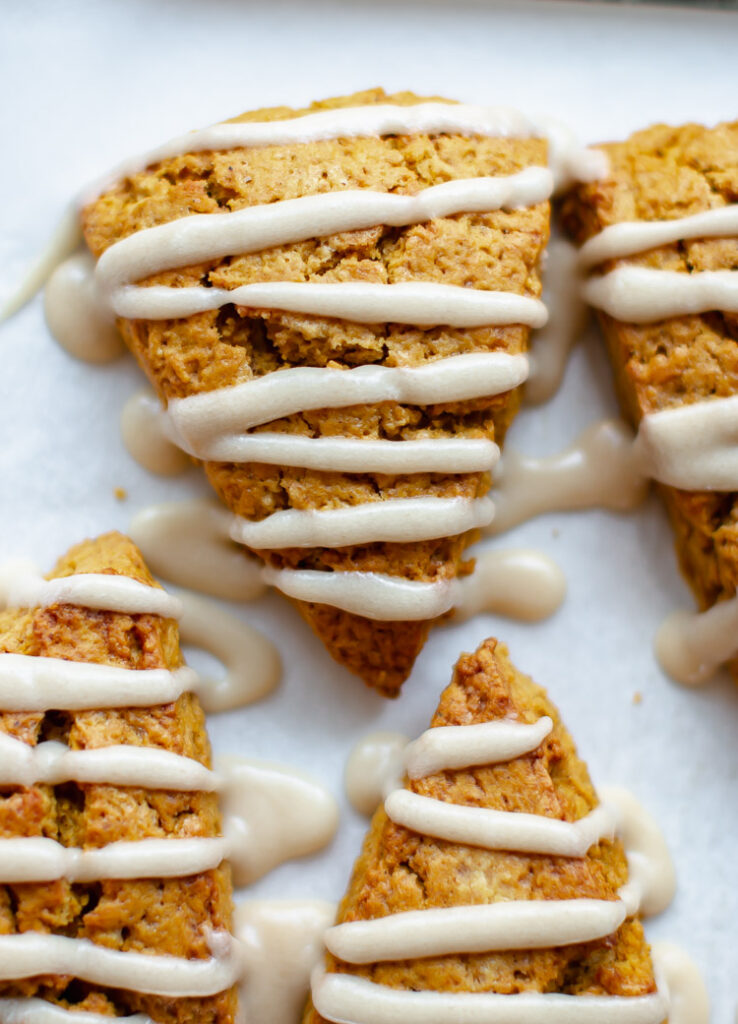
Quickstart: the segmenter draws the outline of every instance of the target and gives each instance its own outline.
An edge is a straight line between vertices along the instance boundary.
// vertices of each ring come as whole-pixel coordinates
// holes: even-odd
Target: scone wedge
[[[131,172],[84,209],[84,234],[97,263],[97,281],[116,312],[122,335],[162,399],[169,436],[204,465],[211,484],[234,515],[229,535],[264,562],[266,579],[292,599],[334,658],[387,696],[396,694],[425,641],[430,625],[452,608],[457,580],[473,570],[464,550],[493,513],[486,495],[497,449],[518,406],[530,330],[545,320],[538,264],[549,234],[547,143],[539,131],[506,113],[373,90],[299,109],[259,110],[179,141],[172,151]]]
[[[376,812],[334,927],[325,935],[328,952],[324,968],[316,972],[303,1024],[337,1021],[353,1024],[379,1024],[383,1021],[434,1024],[450,1021],[636,1020],[660,1024],[667,1016],[664,994],[658,990],[648,947],[635,907],[625,907],[628,868],[621,840],[608,838],[607,805],[600,804],[585,767],[546,692],[513,667],[503,646],[489,639],[475,653],[461,656],[428,730],[406,753],[407,775]]]
[[[40,588],[35,607],[9,607],[0,618],[0,1020],[57,1020],[49,1006],[112,1017],[143,1014],[142,1020],[183,1024],[234,1024],[237,993],[221,955],[230,929],[232,888],[229,868],[218,855],[220,820],[216,794],[186,783],[189,776],[210,768],[210,749],[199,699],[176,683],[183,664],[176,621],[169,617],[169,598],[153,579],[133,543],[114,532],[71,548]],[[111,602],[101,593],[113,585],[113,599],[158,612],[98,610]],[[204,857],[215,865],[207,870],[178,870],[183,859]],[[159,689],[171,686],[184,691],[174,699],[152,704]],[[96,701],[88,693],[96,688],[108,698]],[[163,771],[169,777],[167,786],[156,785]],[[172,770],[185,781],[174,787]]]

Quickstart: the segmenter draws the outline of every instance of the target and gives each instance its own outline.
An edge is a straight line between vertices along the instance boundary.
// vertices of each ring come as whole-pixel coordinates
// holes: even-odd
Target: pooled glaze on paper
[[[540,621],[552,615],[561,605],[566,594],[566,579],[560,567],[545,554],[529,548],[490,549],[477,556],[475,572],[459,582],[459,596],[454,606],[454,622],[463,621],[482,612],[490,613],[530,622]]]
[[[154,393],[146,388],[135,393],[126,401],[121,414],[121,436],[127,451],[136,462],[151,473],[162,476],[176,476],[185,471],[191,464],[186,454],[167,437],[162,426],[162,411],[158,400]]]
[[[85,252],[73,255],[58,266],[50,276],[44,292],[44,309],[47,325],[54,338],[70,355],[85,362],[106,363],[118,358],[124,350],[124,344],[116,326],[112,312],[105,308],[98,294],[94,274],[94,262],[91,255]]]

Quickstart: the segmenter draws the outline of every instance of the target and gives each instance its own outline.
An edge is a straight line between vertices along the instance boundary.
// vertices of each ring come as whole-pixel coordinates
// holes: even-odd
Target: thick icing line
[[[231,524],[230,535],[233,540],[254,549],[269,549],[293,547],[337,547],[382,541],[391,542],[417,541],[449,536],[488,525],[494,516],[494,504],[486,497],[471,500],[460,498],[444,498],[428,497],[387,499],[350,506],[321,510],[300,510],[292,509],[276,512],[258,523],[236,516]]]
[[[695,964],[683,949],[676,945],[662,940],[653,944],[652,951],[653,961],[658,973],[664,980],[664,987],[669,991],[669,1024],[710,1024],[710,1001],[708,992],[699,970]]]
[[[319,1014],[327,1020],[341,1024],[356,1022],[363,1024],[537,1024],[544,1019],[547,1024],[662,1024],[669,1014],[668,998],[662,992],[640,997],[616,997],[522,992],[512,995],[488,993],[448,993],[433,991],[414,991],[391,988],[347,974],[326,973],[316,969],[312,982],[313,1002]]]
[[[143,707],[173,702],[185,691],[196,691],[198,681],[195,673],[185,666],[171,672],[163,669],[137,670],[91,663],[10,653],[0,653],[0,706],[7,711],[44,711],[48,709],[78,710],[117,707]]]
[[[57,604],[70,604],[92,609],[134,614],[149,614],[178,619],[182,613],[181,601],[160,588],[147,585],[124,575],[83,573],[47,580],[27,562],[11,562],[0,567],[0,605],[9,608],[25,608],[46,607]]]
[[[244,463],[256,462],[338,472],[408,474],[425,472],[456,473],[489,471],[499,459],[499,448],[492,441],[482,438],[441,437],[399,441],[327,436],[309,437],[293,433],[265,431],[214,440],[192,455],[207,461]]]
[[[620,321],[638,324],[654,323],[666,319],[703,313],[715,310],[734,313],[738,312],[738,272],[731,270],[717,270],[689,273],[634,266],[622,266],[602,276],[591,278],[584,283],[583,296],[588,303]]]
[[[40,783],[52,785],[73,781],[121,786],[138,786],[179,791],[215,791],[218,785],[216,775],[194,759],[155,748],[118,745],[82,750],[71,750],[62,743],[54,741],[43,742],[34,747],[0,732],[0,785],[29,786]]]
[[[391,284],[364,282],[329,283],[276,281],[242,285],[232,289],[201,286],[171,287],[155,285],[147,287],[125,286],[114,292],[110,300],[114,313],[121,318],[151,320],[183,318],[232,304],[253,309],[268,309],[347,320],[357,323],[375,324],[389,322],[424,327],[444,325],[465,328],[520,324],[536,328],[544,325],[547,318],[546,308],[539,299],[504,291],[494,291],[430,282],[416,281]]]
[[[668,245],[684,240],[726,237],[738,235],[738,204],[733,204],[670,220],[620,222],[608,226],[584,243],[579,252],[579,265],[584,268],[590,268],[607,261],[640,254],[661,246]]]
[[[222,933],[217,936],[229,950],[226,955],[199,960],[108,949],[86,940],[34,932],[0,936],[0,980],[18,980],[37,976],[41,967],[46,974],[68,975],[95,984],[173,998],[200,997],[214,995],[231,987],[238,979],[241,972],[240,958],[230,935]]]
[[[612,810],[605,805],[599,805],[586,816],[574,822],[519,812],[509,812],[448,803],[398,788],[385,799],[385,811],[392,821],[418,833],[468,845],[530,853],[538,853],[569,857],[584,857],[591,846],[604,838],[611,839],[615,833],[615,820]]]
[[[505,762],[536,750],[550,733],[553,727],[553,721],[545,715],[532,725],[516,721],[496,720],[473,725],[441,727],[429,729],[406,747],[405,766],[408,776],[412,779],[418,779],[440,771]]]
[[[738,654],[738,596],[718,602],[703,612],[677,611],[668,616],[660,626],[655,639],[655,652],[662,669],[674,680],[686,686],[702,686],[712,679],[721,666]]]
[[[552,173],[544,167],[530,167],[512,176],[482,177],[449,181],[426,188],[413,196],[360,189],[333,191],[249,207],[226,213],[196,214],[136,232],[109,247],[98,260],[95,276],[101,293],[111,294],[115,289],[161,272],[230,256],[251,254],[278,246],[350,231],[362,230],[379,224],[398,227],[467,212],[487,212],[525,207],[547,200],[553,189]]]
[[[328,950],[341,960],[354,964],[362,964],[457,954],[558,947],[589,941],[613,934],[626,919],[625,905],[620,900],[566,899],[562,900],[523,900],[395,913],[377,919],[346,922],[329,929],[324,937]]]
[[[523,383],[528,376],[528,360],[525,355],[491,351],[462,354],[438,359],[419,366],[362,366],[344,370],[327,367],[296,367],[279,370],[237,385],[170,401],[165,415],[174,440],[183,447],[196,451],[202,442],[224,433],[237,433],[301,411],[389,401],[422,405],[459,401],[501,394]]]
[[[227,839],[217,838],[156,839],[150,838],[134,841],[116,841],[98,849],[65,847],[53,840],[42,837],[0,839],[0,879],[5,883],[48,882],[63,878],[71,882],[86,882],[104,879],[127,879],[184,877],[216,868],[231,853],[231,845]]]
[[[629,880],[619,893],[620,897],[626,904],[629,914],[640,913],[647,917],[662,913],[672,902],[676,889],[676,873],[666,842],[658,824],[628,789],[616,786],[606,786],[599,790],[599,797],[616,812],[617,820],[617,834],[623,842],[628,862]]]
[[[40,255],[26,273],[21,285],[10,295],[0,310],[0,323],[11,317],[33,298],[39,291],[57,266],[76,249],[81,240],[82,234],[78,209],[72,204],[67,209],[60,220],[52,237]]]
[[[0,998],[0,1021],[4,1024],[111,1024],[111,1020],[116,1020],[110,1016],[84,1011],[77,1011],[59,1006],[40,998]],[[124,1017],[124,1024],[155,1024],[148,1016],[137,1014]]]

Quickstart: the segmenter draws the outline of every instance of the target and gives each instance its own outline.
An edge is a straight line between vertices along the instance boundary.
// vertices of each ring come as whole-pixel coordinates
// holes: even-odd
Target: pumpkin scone
[[[693,123],[677,127],[658,125],[636,133],[625,141],[601,145],[610,167],[599,181],[577,186],[565,199],[562,212],[565,228],[582,247],[581,262],[590,275],[585,285],[585,298],[596,308],[612,362],[617,390],[624,412],[637,429],[644,471],[658,482],[674,530],[679,563],[702,611],[735,597],[738,584],[738,461],[735,426],[738,404],[738,121],[707,128]],[[682,644],[661,649],[662,660],[676,677],[696,683],[704,672],[704,662],[730,660],[733,676],[738,678],[738,606],[730,615],[727,608],[718,609],[706,644],[682,630]]]
[[[3,575],[5,611],[0,611],[0,1020],[57,1021],[61,1010],[108,1018],[136,1014],[136,1020],[183,1024],[232,1024],[236,1017],[238,967],[230,950],[231,878],[224,854],[216,793],[207,790],[210,749],[199,701],[189,690],[190,670],[183,667],[176,621],[180,605],[154,581],[133,543],[113,532],[70,549],[47,578]]]
[[[265,579],[292,599],[334,658],[385,695],[394,696],[409,673],[433,622],[450,611],[458,595],[459,579],[473,570],[464,549],[492,516],[489,478],[528,372],[526,353],[531,328],[544,323],[539,263],[549,235],[548,143],[539,129],[512,111],[470,106],[376,89],[298,109],[263,109],[176,140],[132,167],[84,210],[84,237],[97,260],[96,285],[115,313],[124,339],[157,390],[168,436],[204,466],[210,482],[233,515],[229,536],[263,561]]]
[[[649,901],[640,871],[630,877],[626,852],[618,834],[633,806],[621,790],[611,790],[601,804],[572,740],[545,691],[511,665],[506,649],[492,638],[457,662],[452,682],[442,695],[428,732],[404,750],[405,776],[376,812],[334,927],[326,933],[326,962],[313,976],[312,997],[303,1017],[304,1024],[338,1021],[352,1024],[473,1022],[624,1021],[659,1024],[668,1018],[668,992],[657,983],[639,915],[640,900]],[[659,838],[664,876],[671,874],[670,861]],[[668,883],[660,901],[667,903],[672,893]]]

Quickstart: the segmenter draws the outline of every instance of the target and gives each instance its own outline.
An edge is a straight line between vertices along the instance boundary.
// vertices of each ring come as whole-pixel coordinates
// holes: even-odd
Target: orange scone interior
[[[425,735],[408,749],[419,748],[406,763],[409,775],[376,813],[337,916],[337,927],[327,933],[326,971],[313,977],[313,999],[304,1012],[304,1024],[340,1020],[358,1024],[394,1019],[437,1021],[487,1011],[488,1019],[546,1020],[549,999],[592,997],[591,1019],[596,1022],[611,1000],[635,999],[638,1019],[660,1024],[667,1016],[663,995],[657,991],[651,959],[636,909],[621,905],[621,891],[629,877],[622,841],[603,837],[598,825],[579,850],[566,852],[532,852],[547,847],[546,831],[574,834],[604,813],[584,765],[546,692],[513,667],[503,646],[489,639],[475,653],[462,656]],[[565,928],[568,908],[597,916],[585,942]],[[522,1002],[534,994],[526,1019],[518,1015]],[[508,829],[538,829],[534,839]],[[493,764],[490,744],[503,744]],[[461,839],[467,817],[471,831]]]
[[[112,1016],[142,1013],[157,1022],[230,1024],[236,1017],[236,990],[232,982],[203,996],[178,996],[187,991],[190,968],[213,963],[214,938],[226,935],[230,927],[232,885],[226,863],[178,877],[176,847],[164,855],[167,871],[136,869],[144,840],[214,842],[221,830],[216,794],[195,789],[186,792],[156,787],[156,757],[165,753],[209,768],[210,749],[199,701],[187,691],[172,701],[151,706],[143,696],[137,706],[75,706],[86,702],[79,692],[102,671],[115,669],[123,680],[111,705],[127,701],[125,681],[146,670],[157,686],[183,664],[176,621],[163,615],[100,610],[73,603],[71,593],[67,601],[0,612],[0,678],[37,681],[66,676],[72,680],[65,697],[60,683],[56,702],[50,697],[47,710],[22,710],[23,697],[5,692],[5,708],[11,702],[18,710],[0,710],[0,739],[5,743],[0,791],[0,866],[9,843],[24,843],[12,865],[16,876],[24,862],[27,881],[7,883],[0,869],[0,999],[39,999],[65,1008]],[[113,532],[72,548],[58,563],[49,580],[85,575],[125,577],[140,584],[140,593],[163,594],[131,541]],[[21,761],[19,742],[37,752],[43,743],[83,758],[57,783],[6,784]],[[128,786],[78,781],[106,748],[114,748],[116,758],[147,748],[150,757],[132,754],[153,784]],[[96,850],[104,855],[114,843],[127,843],[123,877],[87,862]],[[79,967],[79,971],[44,970],[56,958]],[[141,966],[150,988],[124,982]],[[41,842],[54,843],[53,864],[44,866]],[[73,850],[82,855],[79,862],[65,859]],[[31,958],[22,959],[24,942]],[[98,773],[104,778],[107,757]],[[153,967],[143,961],[156,957]]]
[[[463,551],[491,513],[485,501],[495,451],[517,409],[531,324],[541,315],[539,261],[549,233],[547,143],[532,130],[506,133],[454,122],[455,104],[374,90],[296,110],[277,108],[246,114],[217,128],[254,128],[253,141],[168,156],[124,178],[85,209],[84,234],[103,278],[114,288],[126,277],[117,308],[121,333],[167,407],[170,431],[200,461],[217,493],[236,517],[234,537],[265,561],[269,580],[291,597],[335,658],[381,692],[393,696],[409,673],[431,623],[453,605],[453,581],[472,570]],[[181,232],[193,218],[213,235],[209,248],[190,243],[191,264],[158,228]],[[140,261],[132,247],[136,234],[160,255]],[[497,191],[514,178],[511,194],[480,200],[477,188]],[[178,316],[185,288],[198,310]],[[300,139],[301,124],[330,119]],[[372,110],[391,112],[382,124]],[[276,123],[287,135],[269,135]]]
[[[738,473],[729,458],[735,436],[727,432],[738,390],[738,206],[738,121],[708,129],[694,123],[678,127],[658,125],[636,133],[624,142],[602,145],[610,166],[602,180],[577,187],[565,199],[562,214],[566,230],[583,246],[582,259],[591,274],[585,293],[596,309],[608,347],[622,409],[639,432],[647,456],[645,468],[657,480],[673,526],[680,566],[702,610],[735,595],[738,579]]]

